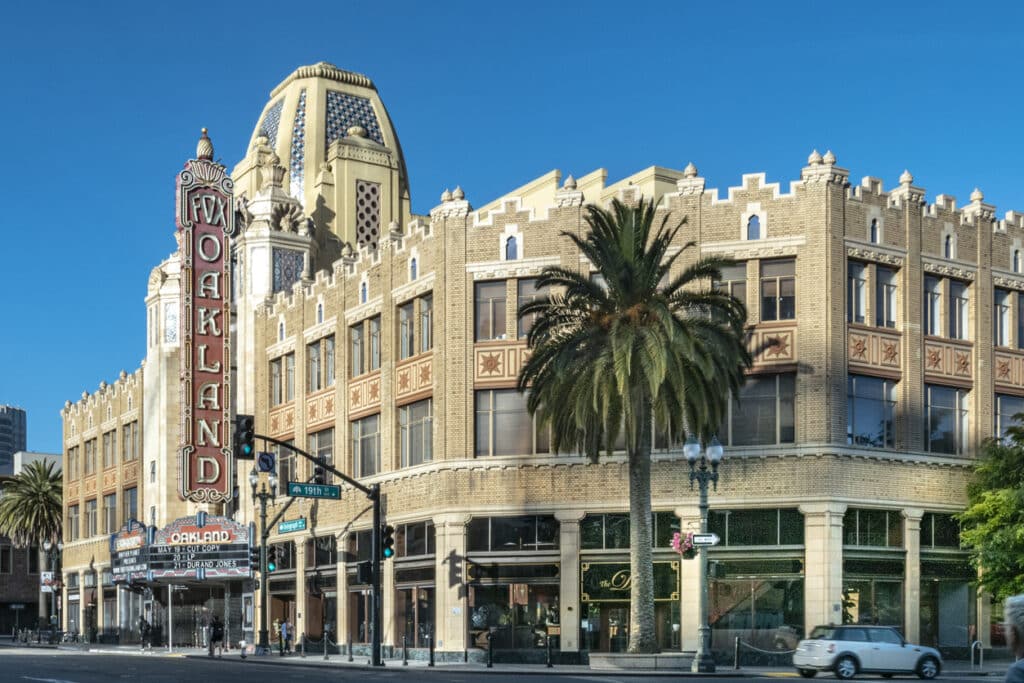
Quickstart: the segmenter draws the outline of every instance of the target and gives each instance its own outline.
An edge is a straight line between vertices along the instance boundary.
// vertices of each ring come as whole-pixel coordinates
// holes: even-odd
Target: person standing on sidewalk
[[[286,618],[280,622],[280,629],[279,646],[280,656],[284,656],[289,647],[290,631],[290,626]]]
[[[217,657],[221,658],[224,649],[223,645],[224,635],[224,626],[220,619],[219,615],[214,615],[210,625],[208,655],[211,659],[213,657],[215,648],[220,648]]]
[[[1024,595],[1018,595],[1007,598],[1004,604],[1004,613],[1006,640],[1008,648],[1017,661],[1008,669],[1005,679],[1005,683],[1024,683]]]
[[[145,615],[140,615],[139,622],[139,630],[140,634],[141,650],[144,651],[147,649],[147,644],[149,644],[151,650],[150,634],[151,636],[151,626]]]

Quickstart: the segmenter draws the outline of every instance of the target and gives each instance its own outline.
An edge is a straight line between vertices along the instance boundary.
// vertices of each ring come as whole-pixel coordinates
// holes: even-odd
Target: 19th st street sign
[[[181,257],[180,337],[181,341],[181,405],[179,489],[183,498],[200,503],[219,503],[231,500],[233,477],[230,444],[230,347],[229,343],[230,299],[230,260],[228,239],[234,232],[233,183],[224,166],[213,161],[213,146],[203,128],[196,159],[189,160],[177,177],[176,217]]]
[[[287,489],[289,496],[296,497],[331,499],[339,500],[341,497],[341,487],[336,485],[312,484],[297,482],[288,482]]]

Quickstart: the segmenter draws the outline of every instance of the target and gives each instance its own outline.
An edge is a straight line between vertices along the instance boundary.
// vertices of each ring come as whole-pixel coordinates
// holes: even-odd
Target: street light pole
[[[52,626],[54,616],[58,616],[57,621],[58,627],[60,623],[59,615],[57,615],[57,605],[56,586],[59,584],[56,578],[57,565],[57,561],[63,548],[63,543],[60,541],[53,543],[49,538],[43,542],[43,547],[49,561],[49,569],[53,577],[51,581],[50,590],[51,599],[50,612],[50,621]]]
[[[723,456],[723,448],[717,438],[713,438],[706,450],[702,455],[700,444],[691,436],[687,440],[683,450],[690,469],[690,487],[692,491],[695,480],[698,484],[699,492],[700,534],[708,533],[708,485],[712,484],[717,492],[718,468]],[[691,671],[701,673],[714,673],[716,669],[711,650],[711,632],[708,617],[707,545],[699,547],[698,568],[698,606],[700,622],[699,631],[699,649],[692,662]]]
[[[267,502],[276,498],[277,488],[277,478],[275,473],[271,472],[257,491],[257,486],[260,481],[256,470],[252,469],[249,475],[249,480],[254,498],[260,501],[260,626],[256,654],[264,655],[270,654],[268,620],[268,605],[267,566],[268,552],[267,543],[269,536],[267,529]]]

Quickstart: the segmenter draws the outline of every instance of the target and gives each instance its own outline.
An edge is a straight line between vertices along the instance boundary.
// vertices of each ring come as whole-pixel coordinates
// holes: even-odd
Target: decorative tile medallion
[[[295,250],[273,248],[273,292],[286,291],[290,290],[292,285],[301,279],[303,273],[304,263],[303,253]]]

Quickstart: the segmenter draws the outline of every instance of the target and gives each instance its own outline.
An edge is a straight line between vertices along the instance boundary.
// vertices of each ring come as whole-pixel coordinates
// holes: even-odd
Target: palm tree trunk
[[[659,651],[655,632],[653,576],[653,554],[651,492],[651,413],[648,401],[640,400],[636,408],[641,418],[636,420],[636,427],[640,432],[634,440],[635,451],[629,454],[630,538],[631,593],[630,624],[628,653],[653,653]]]

